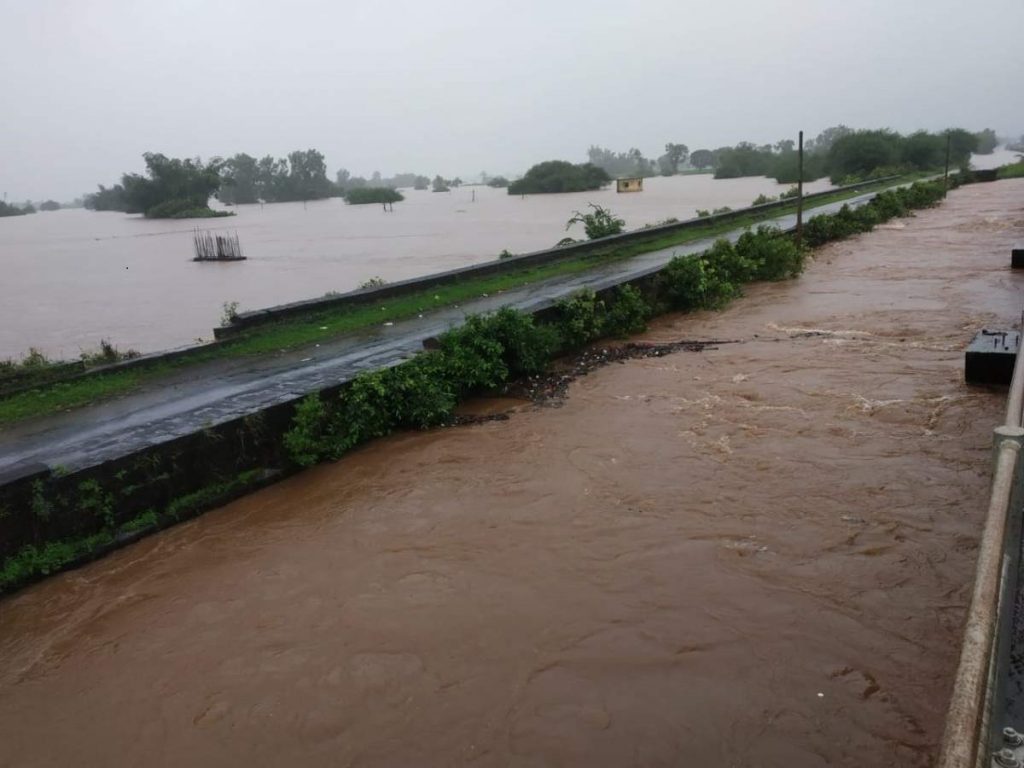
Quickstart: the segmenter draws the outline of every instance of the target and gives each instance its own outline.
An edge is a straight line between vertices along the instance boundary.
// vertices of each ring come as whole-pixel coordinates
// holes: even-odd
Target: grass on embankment
[[[187,356],[171,362],[155,361],[150,365],[106,372],[100,371],[71,380],[47,384],[0,398],[0,426],[80,407],[132,391],[146,384],[185,368],[212,361],[275,353],[329,341],[339,336],[385,323],[408,319],[436,309],[458,305],[486,294],[492,295],[549,279],[581,273],[601,265],[646,253],[711,237],[795,212],[796,201],[788,205],[718,223],[714,222],[639,242],[608,246],[581,256],[567,256],[564,260],[426,289],[416,293],[359,306],[315,313],[302,318],[256,328],[244,335],[214,346],[200,347]],[[805,202],[805,211],[887,187],[908,182],[922,174],[917,174],[851,191],[841,191]]]

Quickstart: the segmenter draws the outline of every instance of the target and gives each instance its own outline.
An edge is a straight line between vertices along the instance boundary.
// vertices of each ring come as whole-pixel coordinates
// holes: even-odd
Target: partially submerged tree
[[[539,163],[530,168],[523,178],[509,184],[508,194],[524,194],[590,191],[601,188],[610,182],[611,178],[606,171],[589,163],[575,165],[566,161],[555,160]]]
[[[348,190],[343,197],[347,203],[354,205],[381,203],[386,211],[395,202],[404,201],[404,196],[396,190],[388,187],[364,187]]]
[[[566,230],[570,229],[575,223],[582,223],[588,239],[592,240],[612,235],[620,234],[624,230],[625,221],[615,215],[609,210],[599,205],[591,203],[588,206],[594,210],[590,213],[582,213],[576,210],[573,216],[567,221]]]

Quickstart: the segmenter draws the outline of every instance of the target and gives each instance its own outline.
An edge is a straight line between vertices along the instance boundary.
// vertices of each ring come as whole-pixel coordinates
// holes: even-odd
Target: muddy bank
[[[391,438],[0,602],[1,765],[713,765],[928,765],[940,735],[986,494],[990,429],[1001,417],[1001,394],[967,390],[962,383],[962,348],[977,326],[1010,321],[1020,313],[1020,280],[1007,271],[1008,245],[1024,233],[1024,184],[1001,182],[958,190],[942,208],[823,250],[800,281],[754,287],[725,312],[665,318],[642,338],[650,342],[720,339],[737,342],[602,366],[570,384],[560,409],[519,404],[508,420]],[[503,413],[510,403],[476,404],[481,413]]]

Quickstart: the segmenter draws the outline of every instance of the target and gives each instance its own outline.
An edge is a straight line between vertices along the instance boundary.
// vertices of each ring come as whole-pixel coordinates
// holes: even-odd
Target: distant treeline
[[[209,199],[215,196],[224,204],[299,201],[343,197],[350,202],[391,202],[399,199],[379,190],[407,188],[445,192],[462,184],[462,180],[406,172],[385,178],[377,171],[368,179],[339,170],[334,181],[328,178],[324,155],[316,149],[296,150],[283,159],[268,155],[258,159],[242,152],[226,159],[174,159],[158,153],[145,153],[146,174],[123,174],[120,185],[102,186],[84,198],[84,206],[93,210],[141,213],[150,218],[186,218],[229,214],[209,209]],[[634,147],[623,153],[592,145],[587,152],[589,163],[576,164],[555,159],[533,166],[518,182],[481,173],[481,181],[493,187],[507,187],[509,194],[587,191],[600,188],[614,178],[673,174],[713,169],[716,179],[764,175],[789,184],[797,182],[798,162],[795,141],[785,140],[772,144],[740,143],[734,146],[690,151],[684,143],[666,143],[664,153],[652,161]],[[854,130],[842,125],[827,129],[805,144],[804,181],[828,176],[835,183],[900,172],[941,168],[945,160],[947,134],[951,144],[951,164],[956,167],[966,165],[972,152],[990,153],[999,142],[991,128],[973,134],[960,128],[940,133],[921,131],[905,136],[889,130]],[[35,209],[0,203],[0,216],[20,215]],[[352,194],[368,188],[372,193]]]
[[[37,212],[31,202],[26,202],[20,207],[13,204],[9,204],[0,200],[0,217],[18,216]]]
[[[940,168],[945,162],[946,132],[932,133],[921,131],[905,136],[886,130],[857,131],[840,124],[805,142],[804,180],[814,180],[828,175],[834,183],[861,178],[867,175]],[[713,169],[717,179],[751,176],[768,176],[782,183],[796,183],[798,175],[798,155],[795,141],[787,139],[771,144],[745,142],[712,150],[699,148],[691,153],[685,143],[667,143],[665,153],[656,159],[649,159],[638,149],[632,148],[625,152],[617,152],[598,146],[591,146],[587,151],[588,161],[615,178],[673,175],[682,171]],[[962,129],[953,129],[948,132],[951,138],[951,164],[957,168],[967,163],[972,152],[990,154],[999,143],[993,129],[972,133]]]
[[[975,134],[961,128],[935,133],[918,131],[906,136],[887,129],[854,130],[842,124],[828,129],[805,143],[803,180],[808,181],[828,176],[833,183],[851,182],[871,177],[914,171],[941,169],[945,164],[948,135],[951,168],[966,167],[973,152],[991,153],[997,144],[995,133],[990,128]],[[700,150],[702,164],[714,168],[716,178],[732,178],[750,176],[768,176],[782,183],[795,183],[798,179],[798,154],[793,140],[782,140],[773,145],[757,145],[747,142],[710,151]]]

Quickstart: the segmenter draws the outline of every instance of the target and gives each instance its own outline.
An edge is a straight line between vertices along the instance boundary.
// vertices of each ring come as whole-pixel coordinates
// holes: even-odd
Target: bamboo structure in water
[[[208,231],[195,229],[193,235],[193,239],[195,254],[194,261],[240,261],[246,258],[242,253],[237,232],[233,235],[223,234],[214,234]]]

